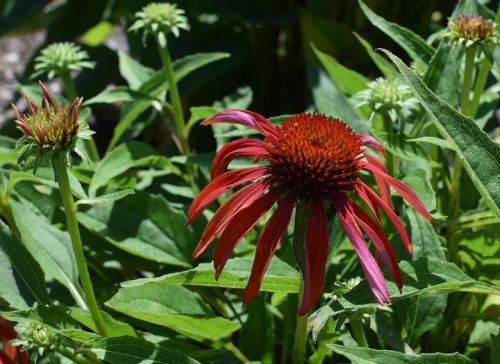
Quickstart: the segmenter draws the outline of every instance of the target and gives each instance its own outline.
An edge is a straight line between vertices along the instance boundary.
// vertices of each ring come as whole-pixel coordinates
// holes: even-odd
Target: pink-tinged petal
[[[379,224],[377,223],[363,210],[353,201],[349,200],[348,202],[351,209],[351,212],[358,224],[374,244],[376,251],[376,258],[380,259],[388,269],[397,285],[400,290],[402,288],[403,282],[396,255],[390,242]]]
[[[368,186],[361,182],[359,182],[357,186],[361,189],[374,200],[375,200],[377,204],[381,207],[389,218],[396,229],[407,249],[410,254],[412,253],[412,246],[406,230],[401,222],[399,218],[395,213],[393,209],[389,206],[372,190]]]
[[[199,257],[207,248],[215,237],[229,222],[235,213],[249,206],[263,193],[269,188],[272,183],[271,179],[267,178],[250,184],[241,189],[235,193],[222,205],[218,209],[206,227],[198,244],[193,253],[193,258]]]
[[[238,139],[224,145],[216,155],[213,162],[211,172],[211,178],[212,180],[224,173],[225,173],[230,162],[235,158],[240,156],[247,157],[247,156],[254,157],[259,157],[268,153],[265,147],[265,143],[261,141],[249,139]]]
[[[428,220],[432,220],[432,217],[427,210],[425,206],[416,193],[408,186],[402,182],[392,177],[386,173],[382,170],[373,165],[363,162],[359,162],[362,164],[362,168],[366,169],[370,171],[375,175],[377,175],[385,179],[411,206],[425,218]]]
[[[248,168],[230,171],[221,175],[209,183],[199,194],[193,201],[188,212],[188,216],[186,224],[191,224],[208,205],[216,198],[229,189],[251,180],[261,177],[267,172],[267,166],[260,166],[258,167]]]
[[[231,254],[234,248],[238,243],[269,210],[283,192],[281,189],[274,189],[269,192],[255,201],[251,205],[235,214],[233,216],[221,235],[217,243],[214,254],[215,277],[218,278]]]
[[[380,303],[389,303],[390,299],[389,294],[384,277],[377,263],[367,247],[361,232],[352,214],[349,212],[345,202],[345,197],[339,194],[334,196],[333,196],[331,200],[338,213],[343,228],[355,251],[358,256],[369,285],[376,300]]]
[[[360,138],[361,145],[367,147],[371,149],[380,155],[383,156],[385,155],[385,150],[382,144],[379,142],[373,137],[369,135],[363,135],[359,134]]]
[[[353,190],[368,206],[372,212],[376,217],[378,222],[380,223],[380,216],[378,208],[378,204],[376,200],[366,193],[365,193],[364,189],[359,187],[357,184],[362,182],[359,179],[354,186]]]
[[[304,277],[304,292],[301,305],[297,315],[304,315],[314,306],[321,295],[324,285],[326,261],[328,254],[328,233],[326,213],[321,200],[313,200],[306,228],[305,242],[306,246],[306,257]]]
[[[377,174],[374,174],[374,178],[378,188],[380,197],[390,206],[393,207],[391,197],[390,186],[388,182],[382,177]],[[386,173],[387,173],[386,167],[376,158],[372,156],[365,152],[364,154],[368,162],[376,166]]]
[[[258,131],[266,137],[277,137],[276,129],[271,122],[259,114],[247,110],[229,109],[222,111],[216,113],[201,123],[203,125],[208,125],[218,123],[232,123],[244,125]]]
[[[276,210],[270,218],[263,229],[259,238],[252,268],[248,283],[244,291],[243,300],[245,304],[257,297],[266,270],[274,253],[282,238],[288,226],[296,199],[295,194],[289,194],[282,200]]]

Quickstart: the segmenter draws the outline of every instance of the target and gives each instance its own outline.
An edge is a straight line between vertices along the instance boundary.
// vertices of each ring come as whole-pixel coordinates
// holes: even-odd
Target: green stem
[[[63,72],[59,74],[59,76],[63,83],[65,91],[69,101],[71,102],[77,98],[78,96],[74,81],[71,78],[69,72]],[[87,152],[91,161],[99,161],[100,157],[94,140],[92,139],[84,139],[84,144]]]
[[[305,258],[305,241],[304,237],[307,220],[307,205],[302,201],[300,201],[296,209],[295,218],[295,224],[293,238],[294,255],[300,267],[301,272],[304,272]],[[293,364],[301,364],[305,363],[307,336],[308,313],[306,313],[301,316],[297,316],[294,340],[293,355]],[[301,274],[298,302],[298,309],[301,306],[303,298],[304,288],[303,277]]]
[[[466,49],[464,76],[462,87],[461,98],[461,112],[466,115],[469,115],[469,99],[473,76],[474,68],[474,63],[476,52],[476,46],[472,45]]]
[[[98,364],[103,363],[102,361],[96,358],[95,360],[91,360],[90,358],[86,357],[81,354],[75,353],[66,347],[62,345],[59,345],[56,350],[60,354],[78,364]]]
[[[479,106],[480,98],[484,90],[490,69],[491,65],[487,57],[485,57],[481,63],[476,81],[475,82],[474,90],[472,100],[469,107],[470,116],[474,118],[477,112],[478,106]]]
[[[385,152],[385,157],[386,167],[389,175],[392,176],[396,176],[394,175],[395,169],[395,163],[394,156],[391,152],[386,149]],[[382,114],[384,132],[385,131],[388,135],[388,136],[392,134],[393,128],[393,124],[391,119],[389,115],[385,113]]]
[[[185,131],[185,124],[181,101],[173,69],[171,58],[167,47],[162,47],[159,41],[157,41],[158,50],[163,64],[163,69],[169,85],[169,93],[174,115],[174,120],[181,148],[181,152],[185,155],[188,155],[190,150]]]
[[[360,347],[368,347],[368,343],[367,343],[363,327],[363,322],[361,318],[350,318],[349,321],[350,322],[353,335],[354,338]]]
[[[66,217],[68,231],[70,235],[73,250],[79,273],[80,279],[85,296],[87,305],[91,313],[91,315],[99,333],[103,336],[107,336],[107,331],[98,307],[97,301],[95,297],[86,262],[82,243],[76,217],[76,205],[74,202],[69,181],[67,167],[63,159],[61,157],[59,164],[60,173],[58,183]]]

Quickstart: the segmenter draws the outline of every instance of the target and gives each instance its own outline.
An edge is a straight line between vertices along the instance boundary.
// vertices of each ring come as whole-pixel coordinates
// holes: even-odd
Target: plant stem
[[[363,322],[361,318],[350,318],[349,320],[353,334],[354,338],[360,347],[368,347],[363,327]]]
[[[386,167],[389,175],[392,176],[396,176],[394,175],[395,169],[395,164],[394,157],[392,153],[386,149],[385,152],[385,157]],[[382,115],[384,132],[385,131],[388,135],[388,136],[392,134],[393,129],[393,125],[392,121],[390,117],[387,113],[383,113]]]
[[[466,115],[469,115],[469,99],[472,82],[474,69],[474,63],[476,52],[476,46],[472,45],[466,49],[464,76],[462,87],[461,98],[461,112]]]
[[[472,100],[469,107],[469,112],[471,117],[475,117],[478,108],[481,95],[483,92],[491,66],[491,65],[487,57],[484,57],[483,61],[482,61],[480,66],[478,75],[475,83],[473,95]]]
[[[97,301],[95,297],[85,257],[77,221],[76,216],[76,206],[74,202],[69,182],[67,167],[63,159],[61,157],[59,161],[60,173],[58,183],[66,217],[68,231],[70,235],[73,250],[79,273],[80,280],[85,294],[86,302],[98,331],[103,336],[107,336],[107,331],[98,307]]]
[[[86,357],[81,354],[76,353],[76,354],[63,345],[59,345],[56,350],[60,354],[78,364],[98,364],[103,363],[102,361],[98,359],[92,360]]]
[[[307,205],[302,201],[300,201],[296,209],[295,216],[295,222],[293,238],[294,255],[300,267],[300,271],[303,272],[305,264],[305,241],[304,237],[307,220]],[[293,364],[301,364],[305,363],[305,359],[307,338],[307,333],[308,313],[301,316],[297,316],[294,340],[293,355]],[[298,310],[302,303],[304,289],[303,276],[301,273],[300,286],[298,300]]]
[[[78,95],[74,82],[71,78],[69,72],[64,72],[59,75],[63,83],[66,94],[70,102],[76,99]],[[87,151],[89,155],[90,161],[99,161],[100,157],[94,140],[92,139],[84,139],[84,144]]]
[[[157,39],[157,44],[159,52],[163,65],[163,69],[169,85],[169,92],[171,103],[173,108],[174,120],[181,148],[181,151],[184,155],[188,155],[190,150],[187,138],[185,132],[185,124],[181,102],[172,64],[171,58],[167,47],[162,47]]]

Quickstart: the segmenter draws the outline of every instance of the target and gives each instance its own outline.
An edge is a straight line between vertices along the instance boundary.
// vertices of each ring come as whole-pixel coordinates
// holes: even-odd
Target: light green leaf
[[[419,77],[396,56],[388,51],[384,51],[395,64],[412,89],[414,94],[418,97],[421,103],[431,117],[437,129],[453,147],[462,161],[465,168],[476,187],[488,205],[499,218],[500,216],[500,144],[494,142],[475,124],[474,120],[461,114],[441,100],[427,88]]]
[[[441,242],[431,223],[425,219],[411,208],[405,210],[408,217],[413,248],[413,258],[416,259],[422,257],[433,257],[445,260],[446,258],[444,250]]]
[[[87,100],[82,105],[87,106],[99,103],[131,102],[138,101],[142,101],[150,104],[154,101],[157,100],[157,96],[151,96],[145,93],[133,90],[127,87],[123,86],[119,86],[114,88],[105,90],[93,97]]]
[[[383,350],[378,350],[361,347],[349,347],[332,344],[326,345],[332,350],[337,353],[344,356],[349,359],[354,363],[359,364],[405,364],[409,363],[416,364],[474,364],[474,361],[458,353],[449,354],[439,353],[427,353],[416,355],[405,354],[393,351]]]
[[[144,66],[131,57],[126,53],[122,51],[118,51],[119,64],[119,68],[121,76],[127,81],[129,86],[131,90],[136,90],[146,81],[151,77],[155,70]]]
[[[442,148],[451,149],[449,150],[454,150],[453,146],[447,141],[443,139],[435,137],[420,137],[418,138],[414,138],[405,140],[408,142],[427,143],[428,143],[436,145]]]
[[[215,280],[215,272],[212,263],[202,263],[198,267],[185,271],[168,274],[161,277],[153,278],[140,279],[123,283],[123,286],[131,288],[144,285],[187,285],[228,288],[243,289],[247,284],[253,262],[253,257],[247,257],[243,258],[233,258],[228,261],[218,280]],[[287,264],[276,257],[273,257],[262,282],[260,291],[291,293],[297,293],[299,290],[300,276],[298,272]]]
[[[322,52],[311,43],[311,47],[328,74],[335,83],[340,91],[341,92],[348,95],[352,95],[364,89],[369,81],[368,79],[359,73],[344,66],[337,61],[334,57]]]
[[[106,194],[93,198],[82,199],[77,201],[75,205],[94,205],[103,203],[107,203],[119,200],[131,194],[135,194],[133,189],[125,189],[127,190],[123,190]]]
[[[0,303],[3,299],[11,308],[26,308],[32,306],[36,301],[40,304],[47,304],[50,302],[47,291],[43,272],[38,264],[26,249],[15,237],[10,231],[8,226],[0,220]]]
[[[9,164],[16,165],[18,160],[19,156],[14,150],[16,142],[16,140],[12,138],[6,136],[0,135],[0,165]]]
[[[435,51],[433,47],[428,44],[421,37],[410,30],[397,24],[388,21],[374,13],[371,9],[360,0],[358,0],[361,8],[370,22],[387,35],[403,48],[414,61],[422,66],[428,63],[431,59]]]
[[[84,212],[78,212],[77,217],[80,223],[95,234],[128,253],[157,262],[188,268],[191,266],[191,254],[196,242],[192,228],[184,226],[186,219],[184,213],[174,210],[168,202],[162,197],[149,194],[138,190],[137,193],[126,198],[112,203],[96,205]]]
[[[160,169],[170,170],[175,174],[180,174],[178,168],[173,165],[169,159],[161,155],[153,148],[147,144],[140,142],[133,141],[129,143],[121,145],[111,152],[106,155],[98,164],[89,187],[89,195],[94,198],[98,189],[104,186],[112,179],[122,174],[131,168],[146,167],[154,167]]]
[[[215,317],[208,306],[202,301],[199,295],[182,286],[170,285],[144,284],[139,286],[129,287],[123,287],[105,304],[110,308],[123,314],[145,321],[171,329],[197,341],[209,340],[217,341],[229,336],[240,328],[239,324],[220,317]]]
[[[103,320],[107,330],[107,335],[111,337],[126,336],[138,336],[133,327],[126,323],[114,319],[111,315],[104,311],[101,311],[101,316]],[[70,307],[68,312],[71,317],[72,318],[97,333],[98,331],[94,321],[93,320],[90,311],[79,308],[74,307]]]
[[[179,352],[164,348],[160,345],[156,345],[143,339],[129,336],[120,336],[122,337],[106,338],[95,342],[90,350],[100,359],[111,364],[195,364],[199,362]]]
[[[424,204],[428,211],[434,211],[436,208],[436,194],[432,187],[431,183],[426,171],[420,168],[417,168],[404,176],[403,181],[415,191],[421,200]]]

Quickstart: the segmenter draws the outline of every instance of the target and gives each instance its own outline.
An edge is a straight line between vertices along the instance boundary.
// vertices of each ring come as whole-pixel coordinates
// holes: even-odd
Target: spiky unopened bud
[[[468,45],[473,43],[495,41],[496,33],[493,23],[489,20],[482,16],[476,15],[461,15],[450,21],[448,26],[449,30],[448,36],[454,40],[460,42],[464,42]]]
[[[144,37],[149,33],[154,34],[160,41],[160,43],[166,43],[166,37],[170,32],[174,34],[174,36],[178,37],[181,29],[188,30],[190,29],[184,9],[179,9],[175,4],[163,3],[150,3],[144,7],[138,12],[135,15],[137,19],[133,25],[129,28],[129,31],[136,31],[140,29],[144,29]]]
[[[74,151],[83,158],[87,159],[83,151],[76,146],[77,138],[88,139],[93,133],[88,127],[86,123],[79,122],[78,117],[78,109],[82,102],[82,98],[78,98],[70,105],[57,105],[50,95],[43,83],[38,81],[43,93],[41,105],[36,105],[29,97],[25,96],[26,101],[28,105],[28,110],[27,114],[23,114],[13,105],[16,115],[16,123],[19,129],[25,135],[17,142],[16,149],[20,154],[19,162],[25,161],[28,157],[33,155],[37,158],[35,162],[35,170],[42,162],[51,160],[58,156],[62,156],[69,163],[69,153]]]
[[[53,78],[56,75],[60,76],[65,73],[72,71],[78,71],[84,68],[92,69],[95,65],[95,62],[88,61],[89,57],[88,53],[80,48],[80,46],[71,42],[61,42],[57,43],[53,43],[42,50],[40,55],[35,60],[35,73],[31,76],[34,78],[46,73],[49,79]]]

